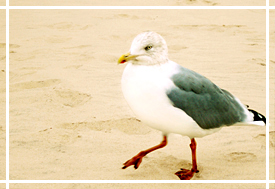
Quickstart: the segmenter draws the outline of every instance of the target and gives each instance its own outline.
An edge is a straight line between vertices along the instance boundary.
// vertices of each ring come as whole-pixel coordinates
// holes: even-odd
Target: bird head
[[[164,63],[168,61],[168,49],[165,41],[160,35],[156,33],[151,31],[147,31],[137,35],[133,41],[129,52],[121,56],[118,61],[118,64],[122,64],[126,62],[131,62],[132,64],[143,65],[152,65]]]

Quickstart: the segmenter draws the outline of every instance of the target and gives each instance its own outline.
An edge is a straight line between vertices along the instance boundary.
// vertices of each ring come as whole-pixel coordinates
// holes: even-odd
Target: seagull
[[[121,82],[123,95],[132,110],[138,118],[147,125],[162,132],[163,136],[163,140],[158,145],[142,151],[135,156],[124,163],[122,169],[125,169],[132,165],[137,169],[141,163],[144,156],[151,152],[166,146],[168,142],[167,137],[170,133],[174,133],[189,137],[191,141],[190,146],[192,157],[192,166],[191,170],[183,169],[175,173],[181,180],[190,180],[198,171],[196,157],[196,143],[195,138],[200,138],[218,131],[224,126],[239,125],[254,125],[265,126],[266,122],[265,116],[251,109],[241,103],[239,99],[234,96],[229,92],[220,88],[207,78],[168,59],[168,48],[166,43],[162,36],[152,31],[146,31],[136,36],[133,41],[129,52],[121,56],[118,61],[119,64],[127,63],[122,76]]]

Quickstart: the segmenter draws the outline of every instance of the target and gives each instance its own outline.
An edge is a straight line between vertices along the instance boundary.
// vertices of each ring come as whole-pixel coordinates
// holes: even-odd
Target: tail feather
[[[263,124],[266,124],[266,120],[265,116],[261,114],[254,110],[250,109],[248,109],[250,113],[251,112],[254,116],[253,117],[253,121],[261,121],[265,123]]]

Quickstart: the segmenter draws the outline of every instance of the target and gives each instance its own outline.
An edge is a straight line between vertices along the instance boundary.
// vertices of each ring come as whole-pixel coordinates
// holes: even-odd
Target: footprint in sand
[[[45,26],[51,29],[64,30],[85,30],[89,28],[89,25],[83,25],[83,26],[71,23],[72,22],[58,22],[60,23],[56,23],[51,25]]]
[[[229,161],[252,161],[256,159],[257,158],[255,154],[247,152],[234,152],[230,153],[226,155],[226,159]]]
[[[92,98],[90,94],[82,93],[77,91],[66,89],[68,90],[55,90],[56,95],[54,100],[55,100],[61,103],[65,106],[72,107],[74,107],[85,104],[87,102]]]
[[[15,44],[11,44],[10,43],[9,48],[18,48],[21,46],[16,44]],[[6,43],[0,43],[0,48],[6,48]]]
[[[72,38],[71,37],[67,37],[59,35],[52,35],[54,36],[47,37],[45,40],[49,43],[64,43],[71,40]]]
[[[42,70],[42,68],[40,67],[21,67],[23,68],[19,68],[17,69],[21,71],[19,71],[20,73],[19,75],[18,72],[16,72],[10,71],[10,83],[13,83],[14,79],[16,82],[16,79],[20,79],[22,77],[35,74],[36,73],[40,70]]]
[[[209,0],[202,0],[201,2],[205,4],[205,5],[209,5],[214,6],[219,4],[214,2],[213,2]],[[198,2],[195,0],[185,0],[185,3],[184,4],[188,4],[193,5],[191,4],[195,4]],[[183,5],[183,3],[182,1],[178,1],[177,4],[178,5]]]
[[[270,147],[275,147],[275,131],[270,131],[269,134],[269,143]],[[266,146],[266,134],[264,133],[262,134],[260,134],[253,138],[255,139],[259,141],[260,141],[263,146]]]
[[[5,54],[6,50],[5,52],[6,44],[7,43],[0,43],[0,48],[1,48],[5,49],[2,51],[1,49],[0,61],[3,60],[7,59],[6,58],[6,54],[5,56],[6,52]],[[10,44],[9,47],[10,49],[15,48],[19,48],[21,46],[14,44]],[[10,53],[15,53],[15,51],[11,50],[10,51]]]
[[[67,22],[60,22],[58,23],[52,24],[47,26],[48,28],[55,29],[69,29],[73,28],[73,23]]]
[[[18,83],[12,84],[10,86],[10,90],[11,92],[16,91],[18,91],[28,89],[40,88],[52,86],[60,83],[61,81],[58,79],[48,79],[50,80],[36,81],[31,81]]]
[[[271,131],[269,132],[270,136],[269,135],[270,142],[270,147],[275,147],[275,131]]]
[[[67,123],[63,123],[63,124],[59,126],[65,129],[80,129],[87,128],[96,131],[100,131],[110,133],[114,128],[114,130],[118,130],[124,133],[129,134],[140,134],[145,135],[143,134],[147,134],[152,131],[149,127],[145,126],[138,120],[134,118],[122,118],[124,119],[110,120],[103,121],[87,122]]]

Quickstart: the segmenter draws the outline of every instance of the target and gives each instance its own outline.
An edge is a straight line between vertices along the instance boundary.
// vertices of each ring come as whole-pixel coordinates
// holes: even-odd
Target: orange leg
[[[180,169],[182,170],[175,173],[181,180],[189,180],[193,177],[194,173],[198,173],[199,171],[197,170],[196,155],[196,142],[194,138],[190,140],[192,141],[191,142],[190,146],[192,153],[192,166],[191,170],[184,169]]]
[[[142,161],[142,158],[149,153],[156,150],[160,148],[162,148],[167,145],[167,137],[165,136],[163,136],[163,140],[160,144],[146,150],[140,152],[135,156],[129,160],[124,163],[122,169],[124,169],[132,165],[134,165],[134,168],[137,169]]]

